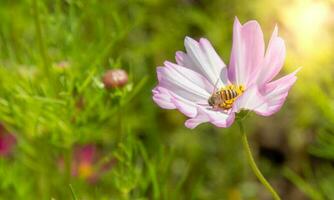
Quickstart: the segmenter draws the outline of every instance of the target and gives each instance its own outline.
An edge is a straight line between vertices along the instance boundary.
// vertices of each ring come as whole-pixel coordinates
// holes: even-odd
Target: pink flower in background
[[[86,146],[79,147],[75,149],[72,164],[72,175],[74,176],[78,176],[85,179],[95,179],[94,169],[93,168],[97,158],[95,157],[97,156],[96,147],[93,145],[84,145]]]
[[[110,170],[115,163],[115,160],[104,161],[102,162],[99,151],[98,150],[96,146],[92,144],[85,144],[87,145],[78,146],[74,149],[72,163],[72,169],[71,167],[73,177],[78,177],[85,180],[89,181],[90,183],[94,183],[99,180],[99,179],[106,171]],[[65,170],[65,165],[63,157],[59,162],[61,170]]]
[[[168,61],[165,62],[163,67],[157,67],[158,85],[153,90],[153,100],[161,107],[167,109],[177,109],[189,118],[184,124],[189,128],[194,128],[198,125],[205,122],[209,122],[219,127],[228,127],[234,122],[235,114],[243,110],[251,110],[262,116],[267,116],[271,115],[279,110],[283,104],[291,87],[297,79],[296,74],[299,69],[288,75],[273,81],[273,78],[278,74],[282,67],[285,59],[285,45],[283,39],[278,36],[278,30],[276,26],[270,39],[266,52],[262,31],[259,25],[256,21],[250,21],[242,25],[236,17],[234,24],[233,31],[233,41],[229,67],[223,62],[207,39],[201,38],[198,42],[188,37],[185,38],[185,44],[186,52],[176,52],[176,64]]]
[[[16,143],[16,139],[14,135],[7,132],[5,128],[1,123],[0,125],[0,156],[5,156],[3,157],[10,155],[11,152]]]

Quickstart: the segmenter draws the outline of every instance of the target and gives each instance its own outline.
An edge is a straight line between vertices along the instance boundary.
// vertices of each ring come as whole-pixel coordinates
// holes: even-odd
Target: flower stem
[[[277,193],[265,178],[257,166],[254,159],[252,154],[250,148],[248,141],[247,136],[245,132],[241,121],[238,121],[239,127],[242,134],[242,141],[244,149],[245,150],[248,161],[249,164],[252,169],[252,170],[260,182],[269,190],[272,195],[273,199],[277,200],[281,200],[278,194]]]
[[[71,183],[72,169],[72,149],[70,147],[66,147],[69,148],[65,150],[65,178],[66,184],[70,184]]]
[[[40,17],[38,2],[38,0],[33,0],[32,3],[33,10],[34,16],[35,26],[37,38],[37,41],[39,46],[39,50],[42,58],[43,64],[44,69],[47,75],[49,74],[49,59],[47,54],[45,42],[42,31],[42,23]]]

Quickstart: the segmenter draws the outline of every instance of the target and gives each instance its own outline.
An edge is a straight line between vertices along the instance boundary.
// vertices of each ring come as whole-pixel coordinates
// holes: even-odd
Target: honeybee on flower
[[[296,74],[299,69],[277,80],[273,80],[275,76],[279,73],[284,63],[286,50],[284,40],[278,36],[278,29],[276,25],[266,50],[262,31],[257,21],[249,21],[242,25],[236,17],[233,28],[233,39],[232,50],[228,67],[218,55],[211,44],[207,39],[203,38],[197,41],[187,36],[184,41],[186,52],[180,51],[176,52],[176,63],[165,61],[163,67],[157,67],[158,84],[153,90],[153,100],[161,107],[167,109],[177,109],[189,118],[185,123],[186,127],[190,128],[194,128],[202,123],[209,122],[218,127],[228,127],[235,121],[235,114],[243,110],[251,110],[262,116],[268,116],[273,114],[281,108],[287,96],[290,89],[297,79]]]

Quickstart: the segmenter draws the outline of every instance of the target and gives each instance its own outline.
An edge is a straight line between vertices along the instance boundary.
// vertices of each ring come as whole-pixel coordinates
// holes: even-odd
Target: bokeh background
[[[298,67],[302,66],[298,79],[281,111],[270,117],[250,116],[245,125],[255,157],[261,170],[284,199],[298,200],[309,199],[334,199],[334,0],[273,0],[269,1],[253,0],[97,0],[0,0],[0,199],[204,199],[225,199],[229,200],[250,199],[270,199],[270,195],[256,179],[248,166],[242,147],[240,134],[236,125],[226,129],[218,129],[206,123],[191,131],[183,126],[185,117],[177,111],[161,109],[152,102],[151,91],[156,83],[155,68],[167,60],[174,61],[175,51],[184,49],[183,42],[185,36],[209,38],[226,63],[228,63],[232,40],[232,28],[234,17],[238,17],[242,23],[254,19],[260,22],[267,42],[276,23],[279,27],[279,33],[285,40],[287,48],[287,57],[282,74],[291,72]],[[106,71],[115,68],[127,70],[129,80],[125,86],[106,90],[102,78]]]

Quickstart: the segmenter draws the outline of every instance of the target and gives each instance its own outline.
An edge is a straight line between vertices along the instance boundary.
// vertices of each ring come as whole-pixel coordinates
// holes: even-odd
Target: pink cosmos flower
[[[12,152],[13,149],[16,144],[16,137],[12,134],[8,132],[2,124],[0,124],[0,157],[4,157],[9,156]]]
[[[233,42],[230,62],[228,66],[223,62],[207,39],[201,38],[198,42],[189,37],[185,37],[185,44],[186,52],[176,51],[176,63],[166,61],[163,67],[157,67],[158,84],[153,90],[153,100],[161,107],[167,109],[177,109],[189,118],[185,123],[186,127],[193,128],[202,123],[209,122],[218,127],[228,127],[235,121],[235,114],[243,110],[251,110],[262,116],[268,116],[278,111],[282,106],[286,98],[291,87],[297,79],[296,74],[299,69],[290,74],[276,80],[272,79],[278,74],[282,67],[285,59],[285,45],[283,39],[278,36],[278,30],[276,26],[270,39],[266,52],[262,31],[257,21],[250,21],[242,25],[236,17],[233,29]]]
[[[78,146],[74,149],[71,170],[71,175],[74,177],[78,177],[82,179],[86,180],[91,183],[96,183],[103,174],[111,169],[115,164],[115,160],[111,158],[111,160],[106,162],[102,160],[99,150],[96,145],[92,144],[85,144],[87,145],[82,145]],[[58,162],[59,167],[63,172],[65,169],[65,163],[64,158],[60,158]]]
[[[85,179],[95,179],[95,176],[93,168],[94,164],[96,161],[96,156],[97,152],[96,151],[96,147],[93,145],[84,145],[86,146],[82,146],[75,149],[72,164],[72,175],[74,176],[78,176]]]

